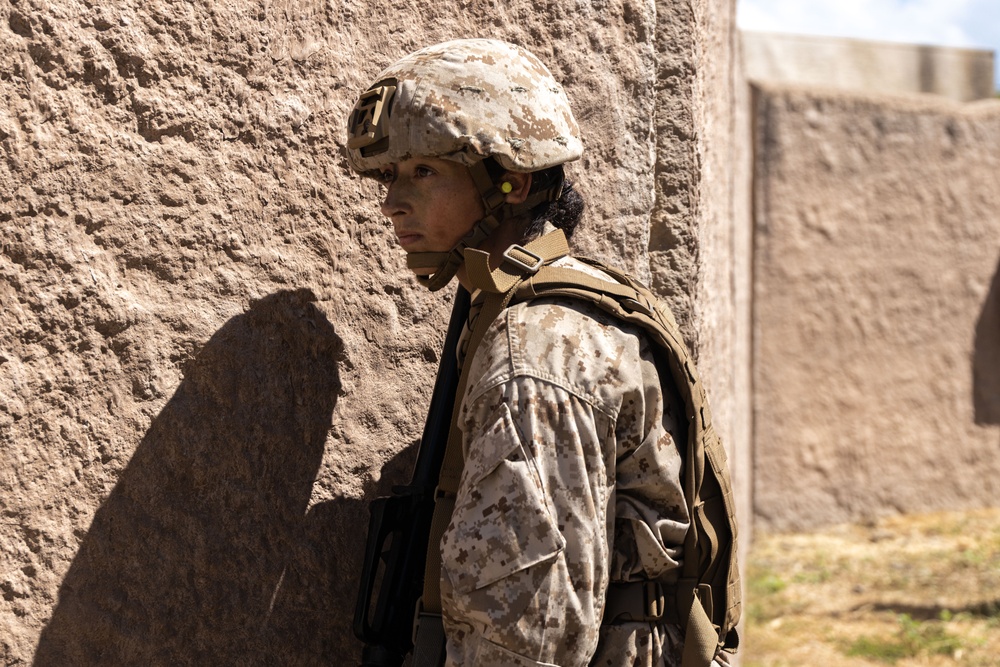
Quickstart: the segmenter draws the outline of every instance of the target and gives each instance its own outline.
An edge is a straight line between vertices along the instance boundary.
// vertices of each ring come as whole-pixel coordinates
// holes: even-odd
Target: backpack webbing
[[[682,571],[675,590],[678,615],[685,630],[685,649],[682,667],[709,665],[720,647],[735,651],[739,641],[735,629],[741,614],[741,590],[737,554],[737,529],[734,500],[725,450],[713,426],[705,390],[670,310],[646,288],[630,277],[594,260],[575,258],[611,276],[616,282],[603,281],[576,269],[546,266],[520,284],[509,302],[514,303],[542,297],[569,297],[590,302],[620,320],[641,327],[653,343],[658,368],[667,368],[684,403],[688,422],[688,441],[682,445],[684,491],[691,523],[684,545]]]
[[[439,505],[435,517],[440,523],[429,547],[424,603],[431,609],[440,610],[439,592],[430,561],[432,553],[440,568],[439,541],[447,522],[463,466],[461,436],[457,423],[468,367],[487,328],[508,305],[543,297],[568,297],[590,302],[620,320],[642,327],[653,343],[658,368],[667,368],[685,405],[688,427],[687,443],[680,443],[683,459],[682,476],[686,502],[691,523],[684,543],[682,572],[671,597],[686,638],[681,667],[708,667],[720,649],[735,651],[738,644],[736,629],[741,613],[741,589],[737,559],[735,507],[725,451],[713,427],[706,394],[669,308],[636,280],[595,260],[576,258],[611,276],[615,282],[605,281],[578,270],[547,264],[569,252],[564,236],[559,229],[517,249],[541,260],[532,266],[517,257],[491,272],[486,262],[488,256],[465,256],[473,286],[485,292],[485,301],[471,335],[464,362],[448,445],[439,482]]]

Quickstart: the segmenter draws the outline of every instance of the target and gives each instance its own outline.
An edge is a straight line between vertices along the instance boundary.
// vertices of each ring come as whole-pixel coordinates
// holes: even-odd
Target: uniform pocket
[[[501,404],[486,428],[474,435],[468,446],[468,454],[451,521],[442,539],[442,565],[457,592],[467,593],[503,579],[513,573],[555,557],[566,545],[548,509],[535,466],[526,455],[519,435],[506,404]]]

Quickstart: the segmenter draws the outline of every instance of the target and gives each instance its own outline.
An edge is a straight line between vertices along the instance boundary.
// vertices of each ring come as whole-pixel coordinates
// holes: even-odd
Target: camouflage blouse
[[[493,322],[470,367],[471,374],[459,416],[466,462],[452,519],[442,539],[442,603],[447,637],[448,665],[679,665],[681,647],[679,627],[644,623],[601,625],[608,583],[653,578],[667,583],[676,578],[683,539],[689,523],[679,479],[681,458],[674,441],[681,404],[667,373],[659,375],[643,333],[582,302],[562,299],[541,299],[513,306]],[[594,273],[570,257],[556,262]]]

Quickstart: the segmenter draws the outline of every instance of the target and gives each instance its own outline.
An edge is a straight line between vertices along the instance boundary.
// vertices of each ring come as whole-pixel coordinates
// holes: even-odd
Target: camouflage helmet
[[[471,166],[492,155],[508,171],[533,172],[580,158],[582,151],[579,130],[561,85],[535,56],[519,46],[491,39],[466,39],[446,42],[415,51],[384,70],[358,101],[349,118],[348,160],[352,168],[363,175],[375,175],[386,165],[420,155],[448,159]]]

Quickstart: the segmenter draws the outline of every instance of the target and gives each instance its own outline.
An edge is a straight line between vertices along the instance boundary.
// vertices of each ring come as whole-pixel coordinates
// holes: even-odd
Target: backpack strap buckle
[[[506,299],[502,304],[501,310],[506,308],[514,292],[514,288],[529,277],[537,274],[545,264],[568,254],[569,249],[564,232],[557,229],[530,242],[525,246],[514,244],[505,249],[501,256],[503,260],[495,270],[490,268],[490,253],[470,247],[464,250],[464,254],[468,278],[473,288],[489,293],[505,295]]]
[[[657,622],[664,620],[670,623],[677,623],[678,619],[673,603],[673,588],[656,581],[647,580],[630,582],[614,582],[610,584],[607,591],[604,618],[604,622],[608,624],[627,622]]]
[[[666,604],[666,597],[660,584],[655,581],[643,581],[644,605],[647,617],[652,620],[658,620],[664,616]]]
[[[518,244],[513,244],[506,249],[503,253],[504,259],[529,274],[535,274],[540,269],[544,262],[544,258],[540,255]]]

